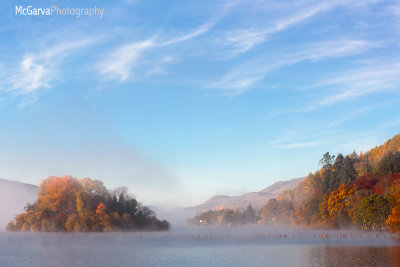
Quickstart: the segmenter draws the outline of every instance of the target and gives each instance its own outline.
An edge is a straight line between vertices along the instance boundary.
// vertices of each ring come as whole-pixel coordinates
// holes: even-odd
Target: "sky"
[[[196,205],[217,194],[234,195],[261,190],[277,181],[304,176],[317,170],[319,160],[324,152],[347,154],[367,150],[400,132],[400,1],[365,0],[305,1],[256,1],[234,0],[226,1],[84,0],[2,0],[0,6],[0,178],[36,184],[46,177],[68,175],[98,179],[111,189],[124,184],[143,204],[167,207]],[[62,8],[104,8],[103,16],[24,16],[15,14],[15,6],[45,8],[56,5]]]

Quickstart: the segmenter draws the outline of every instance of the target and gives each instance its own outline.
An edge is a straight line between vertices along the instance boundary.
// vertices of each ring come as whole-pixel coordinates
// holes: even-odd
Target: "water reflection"
[[[379,247],[369,246],[362,246],[358,247],[350,246],[325,246],[315,247],[309,247],[307,256],[308,266],[375,266],[400,266],[400,247],[396,246],[383,246]]]
[[[363,232],[345,231],[337,232],[307,231],[291,229],[237,228],[184,228],[169,232],[157,233],[110,233],[68,234],[54,233],[50,234],[20,233],[0,233],[0,266],[280,266],[400,266],[400,246],[398,241],[382,233],[369,235]],[[349,234],[347,238],[339,238]]]

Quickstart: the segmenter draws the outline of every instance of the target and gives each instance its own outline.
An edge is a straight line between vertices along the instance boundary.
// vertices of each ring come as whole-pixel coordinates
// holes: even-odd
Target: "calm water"
[[[369,233],[353,231],[312,231],[263,228],[184,228],[165,233],[115,233],[93,234],[39,233],[0,233],[0,266],[280,266],[400,266],[400,244],[395,238],[383,233]]]

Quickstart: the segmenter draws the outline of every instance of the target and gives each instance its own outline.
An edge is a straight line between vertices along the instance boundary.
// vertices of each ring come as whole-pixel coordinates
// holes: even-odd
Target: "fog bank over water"
[[[384,232],[340,231],[314,231],[291,228],[273,227],[201,227],[184,227],[175,229],[169,232],[92,233],[87,234],[79,233],[72,234],[58,233],[0,233],[0,266],[7,266],[166,266],[319,266],[356,266],[400,266],[400,247],[398,241]]]
[[[19,213],[24,211],[24,208],[28,202],[30,203],[34,203],[37,197],[38,187],[33,185],[23,183],[8,181],[9,180],[0,179],[0,231],[5,231],[5,228],[9,221],[10,221]]]

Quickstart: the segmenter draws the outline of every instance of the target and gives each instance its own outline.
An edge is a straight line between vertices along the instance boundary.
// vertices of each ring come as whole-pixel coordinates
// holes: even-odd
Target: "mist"
[[[185,226],[186,224],[185,225],[186,220],[191,218],[196,215],[197,211],[197,210],[189,208],[177,207],[168,207],[150,206],[151,209],[156,212],[157,216],[161,219],[167,220],[171,225],[172,229],[180,228]]]
[[[399,266],[400,260],[400,247],[396,245],[396,241],[387,237],[385,233],[366,233],[362,231],[304,230],[293,228],[271,227],[186,227],[166,232],[82,233],[71,234],[57,233],[3,233],[0,242],[0,264],[6,266],[163,266],[286,266],[331,266],[333,259],[337,266]]]
[[[30,203],[34,203],[36,199],[38,190],[37,186],[0,179],[0,231],[4,231],[7,224],[19,213],[24,211],[24,208],[28,202]]]
[[[110,188],[114,188],[122,185],[129,187],[131,193],[138,197],[141,202],[147,205],[151,202],[164,202],[179,185],[174,175],[167,167],[155,160],[150,156],[131,146],[116,143],[112,145],[103,144],[99,142],[87,141],[85,144],[77,148],[66,148],[54,143],[45,145],[43,143],[33,144],[28,144],[22,149],[17,149],[9,144],[4,148],[5,152],[8,156],[0,156],[1,160],[0,167],[2,171],[1,178],[14,181],[22,181],[33,184],[38,185],[41,180],[49,176],[58,176],[71,175],[75,177],[88,177],[103,181],[106,186]]]

